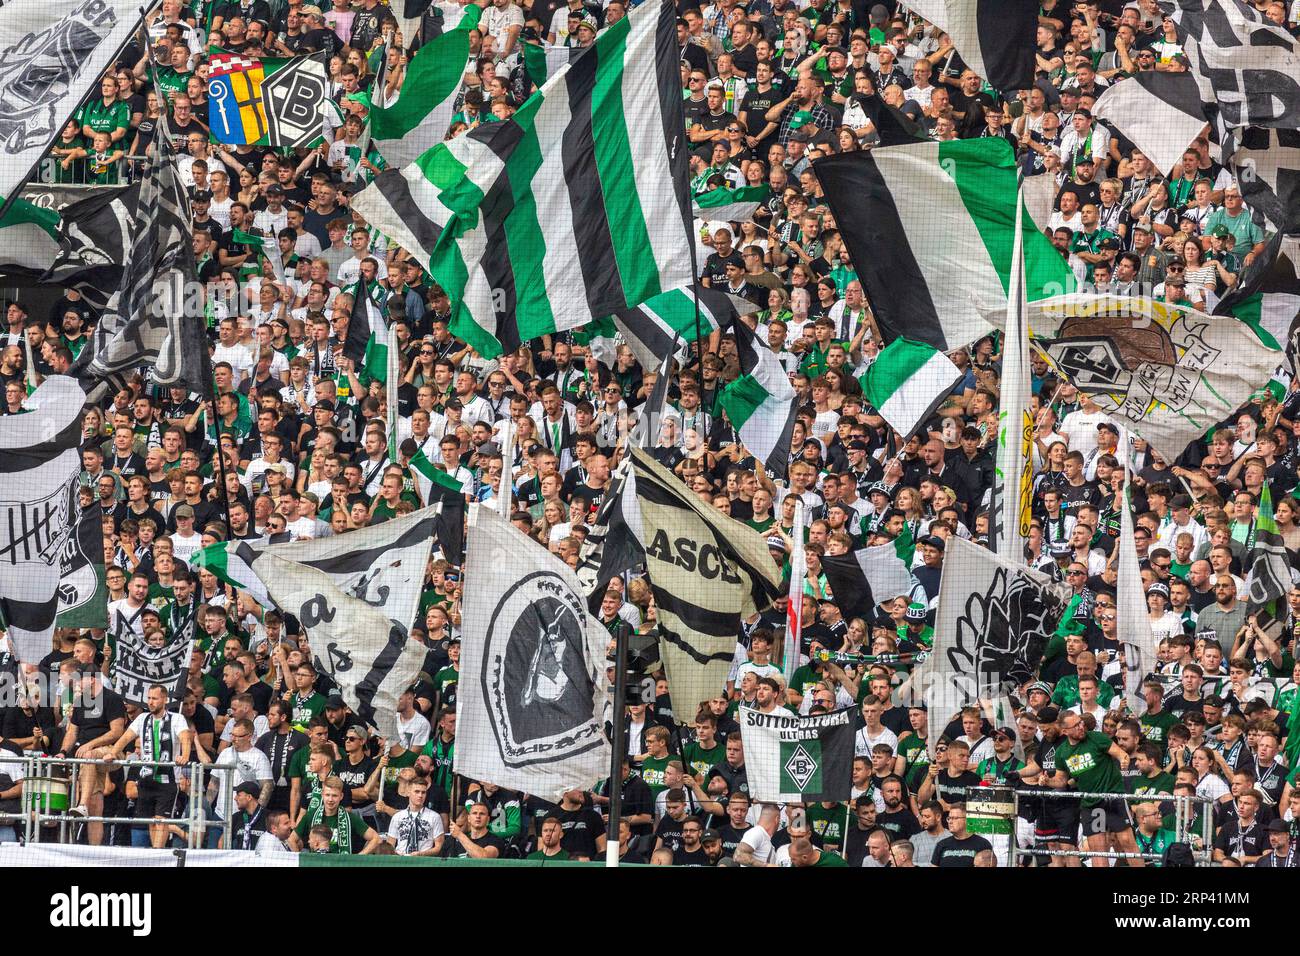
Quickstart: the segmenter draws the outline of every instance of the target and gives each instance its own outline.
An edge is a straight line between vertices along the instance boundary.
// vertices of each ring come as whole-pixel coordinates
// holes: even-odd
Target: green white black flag
[[[851,797],[854,750],[853,709],[848,708],[827,714],[801,716],[782,709],[767,714],[742,706],[739,715],[750,796],[753,801],[781,803],[844,802]]]

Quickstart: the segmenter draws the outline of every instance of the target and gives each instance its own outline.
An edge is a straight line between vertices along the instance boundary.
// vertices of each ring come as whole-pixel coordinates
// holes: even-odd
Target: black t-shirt
[[[728,256],[724,257],[715,252],[710,254],[706,260],[702,277],[707,278],[712,288],[720,288],[725,287],[727,280],[725,265],[734,264],[743,267],[743,261],[739,254],[733,250]]]
[[[935,791],[936,797],[949,804],[964,802],[966,798],[966,792],[968,788],[979,786],[981,779],[974,771],[968,770],[956,776],[952,776],[946,768],[939,772],[935,779]]]
[[[662,839],[664,846],[676,852],[682,846],[683,840],[682,832],[684,825],[684,821],[676,821],[669,816],[665,815],[660,821],[655,831],[656,839]]]
[[[992,850],[992,844],[982,836],[971,834],[965,839],[960,841],[950,836],[938,842],[934,848],[931,863],[937,868],[970,868],[974,866],[975,855],[984,850]]]
[[[563,832],[561,847],[572,856],[581,856],[594,859],[597,853],[596,838],[605,833],[606,827],[600,815],[592,807],[585,806],[572,810],[557,807],[550,813],[560,821]]]
[[[506,841],[488,832],[481,837],[477,838],[470,837],[470,841],[481,848],[494,847],[498,850],[498,859],[504,857],[507,847]],[[455,858],[469,856],[459,841],[449,836],[444,843],[445,848],[444,855],[450,858]]]
[[[21,739],[32,735],[34,728],[39,727],[54,740],[56,731],[56,720],[52,709],[48,707],[38,707],[28,714],[19,706],[4,709],[3,718],[0,722],[0,737],[8,739]]]
[[[702,847],[694,851],[687,851],[684,846],[675,850],[673,854],[673,866],[712,866],[707,854]]]
[[[107,688],[103,688],[98,700],[94,701],[89,708],[79,703],[74,705],[71,720],[77,727],[76,747],[83,745],[107,732],[113,719],[121,718],[125,721],[126,714],[124,702],[121,696]]]
[[[367,799],[357,802],[353,797],[350,790],[364,788],[379,761],[367,756],[354,765],[346,756],[335,763],[333,770],[334,775],[339,777],[345,785],[343,805],[356,807],[369,805],[373,802]]]
[[[747,826],[736,828],[727,823],[717,828],[722,839],[723,853],[724,857],[732,857],[743,838],[750,828]]]
[[[1230,856],[1257,856],[1270,847],[1264,824],[1257,818],[1250,826],[1243,828],[1239,817],[1233,816],[1219,830],[1214,842],[1215,849],[1220,850]]]
[[[892,839],[908,838],[923,830],[917,819],[906,806],[900,806],[899,810],[877,814],[877,820],[879,825],[890,832]]]

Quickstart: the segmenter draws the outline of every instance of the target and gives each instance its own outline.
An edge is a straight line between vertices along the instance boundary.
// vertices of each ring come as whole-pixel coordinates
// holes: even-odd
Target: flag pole
[[[626,748],[623,739],[626,729],[626,705],[627,683],[626,664],[628,648],[627,638],[628,628],[618,628],[615,643],[615,666],[614,695],[612,719],[612,743],[608,789],[609,811],[605,866],[615,868],[619,866],[619,829],[622,811],[621,787],[622,783],[622,762],[626,755]]]
[[[512,466],[516,436],[513,422],[507,414],[503,427],[502,458],[502,469],[498,486],[499,511],[502,517],[509,521],[511,516],[512,502]]]
[[[783,675],[788,693],[798,664],[802,627],[802,602],[806,560],[804,552],[804,516],[805,506],[802,499],[796,499],[792,531],[791,574],[788,597],[786,634],[783,652]]]

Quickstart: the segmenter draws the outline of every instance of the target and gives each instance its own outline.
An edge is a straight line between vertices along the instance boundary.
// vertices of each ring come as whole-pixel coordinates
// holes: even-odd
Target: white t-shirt
[[[270,732],[269,723],[265,715],[257,714],[253,721],[254,728],[253,735],[253,740],[258,740],[262,735]],[[221,741],[230,741],[232,737],[235,721],[232,719],[227,721],[222,731],[220,738]]]
[[[173,552],[176,559],[184,562],[188,565],[191,557],[202,548],[202,536],[196,532],[187,537],[182,535],[178,532],[174,532],[169,536],[173,545]]]
[[[898,740],[896,734],[888,728],[882,726],[881,731],[873,737],[868,728],[864,727],[858,730],[855,736],[855,756],[864,756],[869,757],[874,746],[883,743],[888,745],[897,753]]]
[[[292,855],[293,851],[281,840],[270,832],[265,832],[260,835],[254,851],[256,855],[263,856],[283,853]]]
[[[426,806],[417,812],[412,812],[409,808],[399,811],[391,820],[386,834],[396,841],[396,855],[410,855],[415,852],[430,849],[444,832],[441,816]]]
[[[416,710],[409,721],[404,721],[400,715],[395,715],[398,736],[406,750],[416,751],[428,741],[431,733],[431,727],[429,721]]]
[[[146,719],[149,715],[147,710],[138,715],[127,729],[137,737],[136,751],[140,758],[146,761],[155,757],[153,750],[153,742],[150,736],[146,736],[145,729]],[[180,743],[181,735],[189,731],[189,726],[185,718],[176,712],[168,712],[163,719],[168,724],[172,740],[173,753],[171,759],[176,760],[180,754]]]
[[[742,838],[742,843],[752,848],[754,858],[757,862],[768,864],[775,862],[775,854],[771,838],[763,828],[757,825],[750,828]]]
[[[273,780],[273,772],[268,756],[253,746],[241,753],[233,746],[221,752],[215,763],[216,768],[230,768],[225,771],[214,771],[213,777],[218,781],[216,808],[218,817],[224,818],[226,814],[225,804],[227,791],[223,777],[233,775],[230,787],[230,792],[241,783],[249,782],[260,783]]]
[[[1080,409],[1066,415],[1060,424],[1059,431],[1066,438],[1070,451],[1078,451],[1086,457],[1097,447],[1097,424],[1111,421],[1110,416],[1100,410],[1093,413],[1087,413]]]

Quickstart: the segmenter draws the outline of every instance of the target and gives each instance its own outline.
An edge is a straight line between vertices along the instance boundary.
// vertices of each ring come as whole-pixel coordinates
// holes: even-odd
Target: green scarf
[[[352,850],[351,835],[351,821],[349,811],[340,804],[337,810],[337,824],[331,852],[351,854]],[[312,813],[310,827],[323,825],[324,816],[323,800]]]

